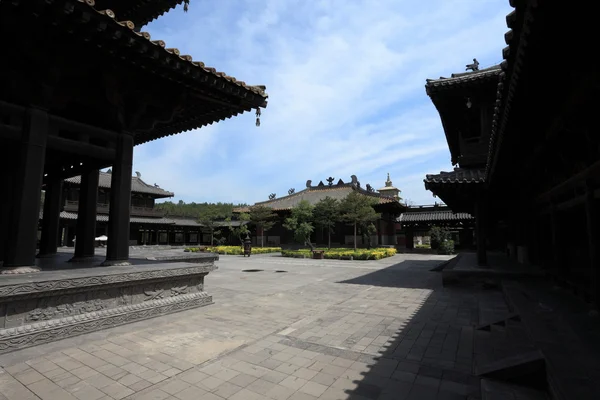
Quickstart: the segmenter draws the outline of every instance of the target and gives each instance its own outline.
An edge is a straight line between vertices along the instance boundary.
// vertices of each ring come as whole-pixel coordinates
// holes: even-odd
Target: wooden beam
[[[97,127],[84,123],[78,122],[54,115],[51,115],[50,118],[51,124],[56,125],[57,128],[72,131],[75,133],[81,133],[94,137],[110,140],[115,140],[118,135],[117,131],[113,131]]]
[[[585,181],[594,175],[600,174],[600,162],[599,160],[586,169],[578,173],[564,181],[548,191],[538,196],[536,200],[537,203],[548,202],[553,198],[563,192],[574,189],[576,187],[580,187],[585,185]]]
[[[111,160],[111,162],[115,159],[116,153],[115,149],[110,149],[86,143],[79,142],[54,136],[50,136],[48,139],[47,148],[50,148],[68,153],[73,153],[79,155],[96,159],[107,160]]]
[[[0,124],[0,138],[4,139],[17,141],[21,139],[21,128],[19,127],[12,126],[8,125]]]

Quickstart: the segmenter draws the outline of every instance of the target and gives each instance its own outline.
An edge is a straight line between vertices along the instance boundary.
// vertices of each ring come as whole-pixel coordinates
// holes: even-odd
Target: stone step
[[[481,400],[550,400],[549,396],[546,392],[536,389],[528,387],[491,379],[487,378],[481,379]]]
[[[541,374],[545,375],[545,361],[542,354],[537,350],[527,351],[516,354],[482,365],[476,366],[476,375],[482,377],[504,380],[517,379],[529,376],[537,375]]]
[[[479,325],[476,329],[479,330],[490,331],[493,325],[494,326],[498,326],[505,327],[509,321],[515,321],[519,322],[520,318],[518,314],[513,313],[495,321]]]

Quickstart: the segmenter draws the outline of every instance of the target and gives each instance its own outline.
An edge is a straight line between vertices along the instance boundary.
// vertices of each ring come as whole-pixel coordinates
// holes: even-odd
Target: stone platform
[[[53,260],[44,260],[43,270],[39,273],[5,276],[0,281],[0,354],[36,345],[182,310],[212,304],[212,297],[204,291],[204,277],[216,268],[214,262],[217,257],[212,254],[202,254],[186,259],[166,260],[154,262],[139,259],[131,266],[98,267],[96,258],[85,264],[62,262],[65,255],[59,255]]]
[[[454,260],[447,265],[442,271],[442,279],[444,286],[450,285],[465,284],[470,285],[484,282],[493,283],[497,285],[504,279],[531,280],[539,280],[545,278],[545,273],[540,269],[534,266],[521,264],[509,259],[504,253],[488,252],[488,266],[478,266],[477,261],[477,255],[474,253],[465,252],[457,255]]]

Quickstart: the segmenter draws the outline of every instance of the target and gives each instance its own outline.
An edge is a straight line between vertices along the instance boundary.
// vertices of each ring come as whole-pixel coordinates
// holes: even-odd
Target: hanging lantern
[[[261,112],[260,108],[257,108],[256,111],[256,126],[259,127],[260,125],[260,120]]]
[[[190,0],[184,0],[184,12],[187,12],[188,11],[189,1]]]

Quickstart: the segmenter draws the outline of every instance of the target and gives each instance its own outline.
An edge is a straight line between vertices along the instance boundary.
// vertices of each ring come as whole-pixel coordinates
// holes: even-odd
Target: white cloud
[[[135,167],[145,178],[175,192],[176,198],[188,201],[228,201],[253,203],[265,199],[270,192],[286,193],[291,186],[300,189],[308,178],[316,182],[331,175],[347,179],[354,173],[362,183],[380,187],[385,180],[385,172],[390,172],[404,196],[419,202],[432,202],[431,193],[425,191],[422,181],[425,174],[451,168],[447,146],[438,114],[424,92],[425,79],[462,71],[465,64],[476,56],[484,67],[500,61],[506,14],[510,11],[507,1],[438,0],[418,3],[398,0],[362,1],[239,0],[235,2],[192,2],[188,14],[178,8],[149,26],[152,37],[166,40],[168,47],[174,47],[250,84],[266,84],[270,99],[259,129],[254,126],[254,116],[248,114],[200,130],[162,139],[136,148]]]

